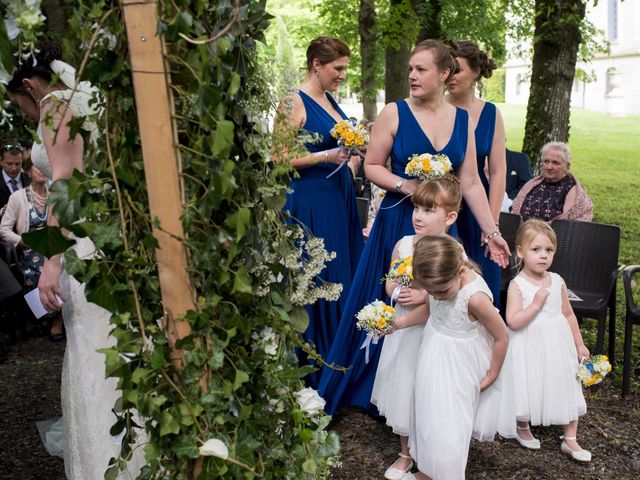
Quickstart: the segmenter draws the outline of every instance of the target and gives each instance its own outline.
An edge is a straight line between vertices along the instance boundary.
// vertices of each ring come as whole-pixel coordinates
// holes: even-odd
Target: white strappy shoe
[[[535,450],[540,449],[541,445],[539,440],[535,438],[531,439],[522,439],[518,433],[518,430],[525,431],[530,431],[529,426],[525,427],[517,426],[516,439],[520,445],[526,448]]]
[[[410,461],[408,465],[405,469],[400,469],[394,466],[396,462],[387,468],[384,474],[385,479],[390,480],[402,480],[405,478],[405,474],[410,471],[413,466],[413,461],[410,456],[400,453],[399,456],[405,459],[409,459]]]
[[[581,462],[590,462],[592,458],[592,453],[584,449],[576,451],[572,449],[566,444],[565,440],[570,440],[575,441],[577,437],[562,437],[563,439],[561,446],[561,451],[571,456],[575,460]]]

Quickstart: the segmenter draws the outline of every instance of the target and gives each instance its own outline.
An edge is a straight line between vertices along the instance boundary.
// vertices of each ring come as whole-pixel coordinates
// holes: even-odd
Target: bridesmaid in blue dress
[[[346,373],[324,365],[318,391],[327,401],[325,409],[331,415],[342,405],[354,405],[376,412],[376,407],[369,403],[382,343],[370,344],[368,364],[365,358],[365,349],[360,349],[367,334],[356,329],[355,314],[366,304],[376,299],[389,300],[379,279],[388,271],[394,245],[402,236],[414,234],[411,221],[413,206],[408,196],[416,190],[419,180],[408,178],[403,171],[410,155],[425,153],[444,153],[448,155],[459,179],[464,197],[469,201],[485,232],[490,238],[489,245],[493,259],[505,266],[509,252],[506,242],[497,234],[484,191],[477,172],[474,140],[466,111],[453,107],[444,101],[444,84],[455,71],[455,62],[448,48],[441,41],[425,40],[413,50],[409,62],[410,97],[385,106],[374,125],[365,160],[365,171],[368,178],[387,192],[373,226],[358,266],[334,342],[326,362],[331,364],[348,367]],[[391,172],[384,167],[391,155]]]
[[[478,172],[487,196],[494,221],[498,225],[501,205],[505,194],[506,173],[506,158],[504,126],[501,114],[494,104],[479,99],[476,95],[476,87],[481,78],[489,78],[496,67],[495,62],[491,59],[471,41],[452,42],[453,54],[458,63],[458,71],[448,83],[449,94],[446,99],[452,106],[465,109],[476,126],[475,133]],[[500,308],[501,268],[484,255],[485,249],[481,242],[482,230],[469,208],[467,203],[463,202],[457,223],[458,232],[468,256],[480,266],[482,275],[492,292],[495,306]],[[486,162],[489,178],[485,173]]]
[[[307,134],[318,134],[319,141],[304,143],[310,154],[290,160],[299,175],[292,181],[284,210],[289,212],[291,222],[299,222],[315,236],[324,239],[325,250],[336,253],[336,258],[329,262],[320,276],[323,281],[342,284],[343,290],[338,301],[319,300],[314,304],[305,307],[309,317],[309,326],[304,335],[305,340],[313,344],[322,358],[326,358],[333,341],[347,296],[364,244],[350,170],[346,165],[341,167],[342,163],[349,160],[347,150],[339,148],[330,131],[337,122],[348,118],[328,92],[336,90],[344,79],[350,53],[348,46],[339,40],[331,37],[319,37],[311,42],[307,50],[307,75],[296,94],[289,99],[285,118],[290,127],[301,130]],[[307,383],[315,389],[319,379],[319,371],[307,376]],[[307,361],[303,353],[299,352],[301,362]],[[276,130],[283,125],[275,125]]]

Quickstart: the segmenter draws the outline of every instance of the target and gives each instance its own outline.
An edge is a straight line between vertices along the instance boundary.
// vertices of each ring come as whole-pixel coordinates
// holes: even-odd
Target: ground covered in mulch
[[[467,479],[504,479],[533,480],[541,479],[634,480],[640,478],[640,394],[635,394],[624,399],[620,398],[619,388],[607,379],[603,388],[595,392],[587,392],[588,413],[581,422],[579,437],[582,446],[594,452],[594,460],[585,466],[574,462],[559,451],[561,431],[560,427],[534,428],[534,434],[541,439],[542,447],[540,451],[530,451],[520,447],[514,440],[500,440],[490,443],[472,442],[467,473]],[[35,422],[60,416],[60,376],[65,343],[50,343],[47,338],[33,338],[11,347],[8,362],[0,366],[0,480],[64,480],[64,468],[61,458],[51,456],[44,450]],[[382,479],[385,468],[395,460],[399,447],[398,439],[385,424],[356,409],[346,408],[337,413],[331,426],[341,435],[342,453],[339,465],[334,468],[332,480],[359,480]]]

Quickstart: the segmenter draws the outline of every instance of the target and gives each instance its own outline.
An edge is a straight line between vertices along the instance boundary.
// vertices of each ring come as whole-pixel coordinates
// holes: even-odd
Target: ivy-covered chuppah
[[[100,120],[101,136],[96,146],[88,148],[85,170],[52,185],[51,200],[61,225],[79,235],[89,235],[102,254],[85,262],[66,251],[66,268],[87,286],[87,298],[113,312],[112,325],[117,347],[105,350],[106,374],[118,377],[123,396],[116,408],[119,419],[111,432],[125,431],[123,455],[128,456],[133,424],[130,409],[139,411],[150,439],[143,448],[148,464],[139,478],[291,478],[323,478],[327,473],[327,459],[338,453],[338,436],[325,430],[330,419],[322,414],[321,402],[299,381],[310,367],[298,367],[294,348],[310,349],[298,337],[308,324],[303,304],[336,295],[335,286],[317,284],[315,277],[330,258],[319,240],[305,237],[299,227],[285,224],[281,210],[291,169],[286,164],[268,162],[271,143],[264,127],[264,114],[272,105],[268,79],[274,77],[268,62],[258,62],[256,47],[268,23],[264,0],[127,2],[77,0],[63,42],[66,56],[79,67],[79,75],[102,89],[105,110]],[[141,104],[138,88],[151,88],[144,75],[165,75],[155,70],[147,71],[131,58],[135,49],[127,44],[124,18],[130,5],[157,4],[154,33],[164,41],[174,130],[171,136],[180,161],[183,236],[149,211],[146,180],[161,160],[143,158],[144,136],[138,127],[138,114],[149,106]],[[164,232],[187,250],[186,261],[195,307],[182,318],[186,324],[174,346],[165,335],[166,313],[165,283],[162,288],[157,269],[159,240]],[[64,250],[67,245],[58,231],[50,228],[27,240],[42,250]],[[21,26],[23,46],[24,33],[41,29],[41,23]],[[121,463],[115,459],[105,478],[115,477]],[[3,7],[31,4],[40,3],[4,0]],[[155,141],[167,140],[158,126]],[[131,75],[138,75],[135,93]]]

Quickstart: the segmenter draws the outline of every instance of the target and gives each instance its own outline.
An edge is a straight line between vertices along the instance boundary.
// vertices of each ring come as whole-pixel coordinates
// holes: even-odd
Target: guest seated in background
[[[0,238],[20,251],[20,264],[24,280],[25,293],[37,288],[40,275],[45,261],[45,257],[34,251],[22,242],[21,234],[44,227],[47,223],[47,201],[48,197],[47,178],[37,167],[32,166],[30,159],[24,166],[25,170],[32,175],[32,184],[11,194],[0,224]],[[62,319],[59,312],[55,312],[51,317],[52,323],[49,338],[53,341],[59,341],[63,339],[62,326]]]
[[[569,172],[571,161],[571,153],[567,144],[560,142],[551,142],[544,145],[541,150],[542,162],[542,174],[532,179],[526,183],[516,197],[512,207],[512,212],[521,215],[526,220],[533,217],[548,221],[559,219],[586,221],[592,221],[592,202],[585,190],[573,174]]]
[[[507,148],[506,151],[506,192],[510,200],[514,200],[517,195],[523,186],[532,178],[532,174],[530,160],[526,153],[512,151]]]
[[[22,172],[23,158],[23,147],[18,141],[4,141],[0,147],[0,166],[2,170],[2,177],[0,180],[0,217],[11,194],[16,191],[29,185],[29,179],[27,175]]]

